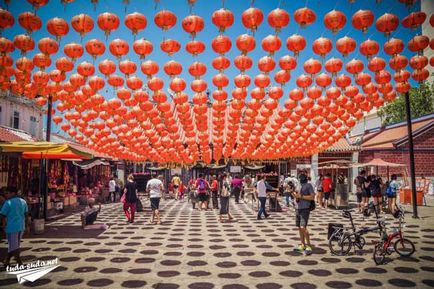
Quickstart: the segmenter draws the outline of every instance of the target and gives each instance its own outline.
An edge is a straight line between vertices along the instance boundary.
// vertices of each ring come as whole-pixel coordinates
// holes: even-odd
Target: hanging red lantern
[[[48,37],[47,37],[40,39],[38,43],[38,47],[41,52],[47,55],[51,55],[57,53],[59,47],[58,43],[54,40]]]
[[[24,57],[20,57],[16,62],[16,67],[21,71],[26,72],[30,72],[33,70],[34,66],[33,62],[31,59]]]
[[[411,87],[409,83],[407,82],[398,82],[397,84],[396,82],[395,89],[396,91],[403,94],[404,93],[408,92],[409,91]]]
[[[332,43],[330,39],[322,37],[320,37],[313,42],[312,48],[315,54],[322,56],[320,57],[325,57],[332,49]]]
[[[306,73],[311,74],[309,75],[314,75],[319,72],[322,68],[322,66],[321,62],[315,59],[311,58],[304,62],[304,64],[303,67]]]
[[[334,33],[338,32],[340,30],[345,26],[346,22],[346,18],[345,14],[340,11],[334,10],[333,10],[329,12],[324,16],[324,24],[327,29],[329,29]]]
[[[20,50],[22,54],[24,54],[28,51],[30,51],[34,49],[35,44],[33,39],[29,36],[24,34],[21,34],[16,36],[15,35],[13,43],[16,48]]]
[[[155,61],[149,60],[142,62],[141,67],[142,72],[148,77],[153,77],[151,76],[157,74],[159,70],[159,66],[158,65]]]
[[[195,92],[197,93],[204,92],[207,88],[207,84],[205,80],[201,79],[194,79],[190,84],[191,89]]]
[[[89,86],[95,91],[101,90],[105,86],[105,82],[101,77],[97,76],[92,76],[88,81]]]
[[[364,86],[370,83],[371,81],[371,76],[367,73],[362,72],[362,73],[357,74],[354,79],[355,79],[356,84],[360,86]],[[382,70],[380,69],[381,70],[376,70],[378,71]]]
[[[8,11],[0,8],[0,30],[1,30],[12,27],[14,25],[15,21],[15,20],[12,14]]]
[[[64,19],[56,17],[47,21],[47,31],[54,36],[55,36],[58,41],[69,32],[69,25]]]
[[[187,43],[185,48],[187,49],[185,50],[194,56],[195,56],[205,51],[205,46],[204,42],[195,40],[192,40]]]
[[[306,46],[306,41],[304,37],[300,35],[296,34],[291,35],[293,36],[288,37],[286,43],[288,50],[292,51],[296,57],[299,53],[299,52],[303,50]]]
[[[265,97],[265,93],[264,89],[258,87],[254,87],[256,88],[252,89],[250,94],[252,98],[257,100],[261,100]]]
[[[277,33],[281,31],[281,29],[285,27],[289,24],[290,18],[289,13],[286,11],[280,8],[276,8],[269,13],[267,19],[270,26],[274,28]]]
[[[408,7],[410,7],[415,4],[418,0],[399,0],[400,2],[404,4]]]
[[[124,85],[124,81],[123,77],[116,75],[113,74],[109,76],[107,81],[109,85],[114,86],[112,87],[117,88]]]
[[[383,33],[387,36],[389,36],[391,32],[395,31],[398,28],[399,24],[399,20],[398,16],[389,13],[385,13],[377,19],[376,23],[376,27],[378,31]]]
[[[352,23],[353,27],[364,32],[366,32],[369,27],[373,24],[374,20],[374,14],[369,10],[360,10],[353,14],[352,19]]]
[[[399,54],[404,50],[405,46],[402,40],[394,38],[392,38],[387,41],[387,42],[384,43],[383,48],[386,54],[394,56],[393,55]]]
[[[251,35],[245,34],[241,34],[243,35],[239,35],[236,40],[236,44],[237,48],[241,51],[242,54],[246,54],[249,52],[250,52],[255,49],[256,45],[255,39]]]
[[[137,67],[135,63],[129,60],[124,60],[119,63],[119,69],[124,75],[125,73],[126,78],[130,77],[128,76],[135,73],[137,69]]]
[[[232,95],[233,99],[238,100],[244,100],[246,98],[247,94],[247,90],[243,88],[237,87],[232,91]]]
[[[223,55],[229,51],[231,49],[232,43],[229,37],[224,35],[219,35],[213,39],[212,43],[212,47],[215,52],[220,54]]]
[[[212,64],[213,68],[221,72],[222,71],[228,68],[229,68],[230,64],[230,60],[227,58],[223,56],[219,56],[215,58],[214,58],[212,62]]]
[[[402,26],[406,28],[416,29],[423,24],[426,19],[427,16],[426,13],[420,11],[418,12],[413,12],[411,13],[402,20]]]
[[[119,59],[123,56],[127,54],[129,50],[129,46],[127,42],[125,40],[121,39],[118,38],[111,41],[109,45],[109,49],[112,55],[116,56]]]
[[[301,74],[296,80],[297,87],[298,86],[302,88],[306,88],[309,87],[312,83],[312,78],[310,76],[303,74]]]
[[[104,43],[97,39],[92,39],[88,41],[87,40],[85,47],[86,50],[88,54],[89,54],[95,59],[99,56],[100,56],[104,54],[106,49]]]
[[[139,40],[135,40],[133,44],[133,49],[137,55],[138,54],[140,57],[140,59],[144,59],[147,55],[151,54],[153,50],[153,44],[149,40],[143,39],[137,39]]]
[[[273,58],[269,56],[264,56],[258,60],[258,66],[259,70],[265,73],[268,73],[275,69],[276,64]]]
[[[428,64],[428,58],[425,56],[415,55],[417,56],[413,56],[410,60],[410,66],[414,69],[421,69],[425,68]]]
[[[391,78],[391,74],[388,71],[384,70],[380,70],[382,71],[378,71],[375,75],[375,79],[376,83],[382,85],[380,84],[385,84],[390,82],[392,77]]]
[[[262,49],[272,55],[281,48],[281,41],[279,37],[275,35],[269,35],[263,39],[261,43],[262,47]]]
[[[228,96],[226,91],[222,90],[215,90],[217,91],[213,91],[212,95],[213,99],[217,101],[218,102],[222,102],[226,101],[226,100]],[[224,107],[226,107],[226,104],[224,104]]]
[[[177,75],[181,74],[182,70],[182,65],[179,63],[173,60],[171,60],[165,63],[163,68],[166,74],[167,74],[172,77],[176,75]]]
[[[346,69],[349,73],[353,74],[357,74],[363,71],[364,65],[362,61],[361,60],[353,59],[346,64]]]
[[[160,28],[164,31],[168,30],[174,26],[176,25],[177,19],[176,15],[170,11],[166,10],[161,10],[163,11],[159,11],[154,17],[154,23]]]
[[[142,14],[137,12],[135,12],[125,16],[124,23],[127,28],[131,30],[133,35],[137,35],[137,33],[145,29],[147,25],[147,21],[146,17]]]
[[[195,35],[204,29],[204,25],[205,25],[203,18],[199,16],[195,15],[188,15],[183,19],[182,23],[182,27],[186,32],[191,34],[192,37],[195,37]]]
[[[127,78],[126,83],[128,87],[129,88],[133,90],[137,90],[143,87],[143,81],[138,77],[136,76],[132,76]]]
[[[74,67],[74,64],[70,60],[65,57],[62,57],[57,59],[55,64],[57,69],[63,72],[67,72],[71,71]],[[17,62],[18,64],[18,61]]]
[[[108,59],[105,59],[99,63],[98,68],[100,72],[101,73],[107,77],[112,74],[116,71],[116,64],[112,61]]]
[[[413,52],[417,52],[419,54],[423,54],[423,50],[428,47],[430,43],[430,39],[427,36],[423,35],[416,35],[409,41],[407,46],[409,50]]]
[[[214,11],[212,15],[212,21],[214,25],[218,27],[220,32],[223,32],[228,28],[233,25],[234,21],[234,17],[232,12],[224,8],[221,8],[221,9]]]
[[[153,77],[149,79],[148,78],[147,84],[148,88],[154,91],[156,91],[160,90],[164,87],[164,83],[162,79],[157,77]]]
[[[86,61],[82,62],[77,66],[77,72],[84,77],[88,77],[94,74],[95,70],[94,65]]]
[[[79,33],[81,37],[84,37],[88,32],[92,31],[94,27],[94,23],[92,18],[88,15],[83,13],[73,17],[71,20],[71,25],[75,31]]]
[[[160,44],[160,48],[163,52],[167,53],[170,56],[179,51],[181,47],[181,45],[178,41],[171,39],[164,39]]]
[[[225,75],[221,73],[220,73],[216,75],[212,78],[212,80],[213,84],[219,89],[223,89],[225,87],[229,84],[229,78]]]
[[[377,72],[384,69],[386,65],[386,63],[384,59],[379,57],[373,57],[368,63],[368,69],[372,71],[373,72]]]
[[[238,74],[234,79],[234,84],[239,88],[244,88],[249,86],[251,82],[250,76],[249,76],[245,74]]]
[[[275,82],[281,84],[279,85],[283,85],[289,81],[291,77],[289,70],[281,70],[277,72],[276,72],[274,76],[274,78]]]
[[[402,71],[398,71],[394,74],[394,78],[395,82],[407,82],[410,77],[410,72],[406,70],[400,70]]]
[[[4,55],[13,52],[15,49],[14,45],[12,41],[6,38],[2,37],[0,37],[0,55]]]
[[[332,81],[331,77],[327,74],[325,73],[321,73],[321,74],[317,76],[315,80],[317,85],[324,88],[330,85]]]
[[[297,88],[292,89],[289,93],[289,96],[291,100],[297,101],[303,99],[304,95],[303,91]],[[286,104],[285,102],[285,106],[286,108]],[[289,109],[288,106],[287,108]],[[306,77],[308,77],[307,75]]]
[[[363,42],[360,45],[359,49],[361,54],[365,56],[369,59],[373,56],[379,53],[379,46],[378,42],[375,41],[370,39],[368,39]]]
[[[119,28],[120,22],[119,17],[115,14],[113,13],[105,12],[101,14],[100,14],[97,19],[97,23],[100,29],[103,30],[107,38],[111,32]]]
[[[429,21],[429,22],[432,28],[433,26],[434,28],[434,14],[431,14]]]
[[[357,45],[355,40],[349,37],[346,36],[341,38],[336,41],[336,49],[345,57],[354,51]]]
[[[79,58],[83,55],[84,51],[83,47],[80,44],[76,43],[73,42],[73,43],[66,44],[64,47],[64,54],[70,58],[74,61],[78,58]]]
[[[306,7],[298,9],[294,12],[294,20],[303,28],[308,25],[312,24],[316,19],[316,15],[313,10],[310,9]]]
[[[242,16],[242,22],[245,27],[252,30],[253,32],[256,31],[262,22],[264,17],[262,12],[259,8],[250,7],[242,13],[241,18]]]
[[[348,97],[353,98],[357,95],[359,94],[359,88],[355,86],[349,86],[345,88],[344,94]]]
[[[39,30],[42,26],[42,22],[41,20],[35,13],[31,12],[22,12],[18,17],[18,21],[21,26],[30,34],[35,31]]]
[[[48,0],[27,0],[28,4],[29,2],[35,10],[41,7],[46,5],[48,2]]]
[[[279,59],[279,65],[281,69],[286,70],[292,70],[296,68],[297,64],[297,62],[295,58],[291,56],[287,55],[283,56]]]
[[[178,93],[186,89],[186,83],[182,78],[176,77],[171,80],[169,85],[170,89],[176,93]]]
[[[324,66],[327,72],[331,73],[334,76],[336,76],[338,72],[342,69],[343,65],[343,64],[342,60],[332,57],[334,58],[331,58],[327,61],[326,62]]]
[[[428,79],[428,78],[430,74],[428,70],[424,68],[425,69],[422,69],[414,70],[411,75],[411,76],[415,81],[422,82]]]
[[[389,66],[396,71],[399,71],[403,69],[407,66],[408,62],[408,58],[402,55],[395,55],[394,57],[389,60]]]
[[[347,87],[347,86],[351,85],[351,78],[348,76],[344,74],[341,74],[335,78],[335,83],[338,87],[343,88]]]
[[[49,56],[45,54],[41,53],[38,53],[34,55],[33,60],[34,65],[38,67],[42,70],[43,70],[51,65],[51,60]]]
[[[311,86],[313,87],[309,87],[309,89],[307,91],[307,96],[311,99],[317,99],[322,96],[322,91],[319,87],[315,86]]]
[[[263,74],[259,74],[254,78],[254,82],[256,86],[260,88],[264,88],[270,85],[270,77],[267,75]]]

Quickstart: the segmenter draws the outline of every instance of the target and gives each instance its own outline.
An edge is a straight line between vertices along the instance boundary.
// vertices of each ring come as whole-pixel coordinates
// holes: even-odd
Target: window
[[[12,122],[12,127],[16,129],[19,129],[19,112],[15,111],[14,112]]]
[[[36,134],[36,117],[32,116],[30,116],[30,124],[29,131],[31,135],[35,136]]]

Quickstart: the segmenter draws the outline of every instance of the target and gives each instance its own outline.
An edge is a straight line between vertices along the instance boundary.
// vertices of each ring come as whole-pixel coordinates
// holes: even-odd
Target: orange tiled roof
[[[30,141],[35,139],[30,135],[25,132],[16,130],[15,129],[6,127],[0,126],[0,142],[7,142],[26,141]]]
[[[335,143],[326,150],[326,152],[344,152],[355,151],[360,150],[360,146],[355,145],[351,145],[345,138],[341,138],[338,142]]]
[[[91,154],[95,157],[110,159],[111,159],[111,157],[107,155],[97,152],[94,150],[83,145],[71,142],[66,142],[68,145],[75,149],[86,153]]]

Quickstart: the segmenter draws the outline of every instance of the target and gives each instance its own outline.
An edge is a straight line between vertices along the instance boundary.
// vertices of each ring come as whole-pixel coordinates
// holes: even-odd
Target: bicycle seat
[[[344,210],[342,214],[344,218],[351,218],[351,212],[354,210]]]

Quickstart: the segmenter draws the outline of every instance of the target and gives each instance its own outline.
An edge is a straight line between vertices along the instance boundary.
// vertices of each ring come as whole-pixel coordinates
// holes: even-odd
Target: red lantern
[[[413,5],[418,1],[416,0],[399,0],[400,2],[404,4],[408,7],[412,6]]]
[[[172,79],[169,85],[170,89],[173,91],[177,93],[182,91],[185,90],[186,87],[186,83],[182,78],[176,77]]]
[[[59,47],[57,42],[54,40],[48,37],[47,37],[39,40],[38,45],[39,50],[43,53],[47,55],[51,55],[57,53]]]
[[[433,26],[434,28],[434,15],[433,13],[430,17],[429,22],[432,28]]]
[[[347,86],[351,85],[351,78],[343,73],[335,78],[335,83],[338,87],[342,88],[346,88]]]
[[[207,88],[207,84],[205,80],[200,79],[196,79],[192,81],[190,85],[191,88],[194,92],[199,93],[205,91]]]
[[[257,8],[251,7],[244,11],[241,16],[242,18],[242,22],[245,27],[252,30],[252,31],[256,31],[262,22],[264,17],[262,12],[261,10]]]
[[[63,72],[67,72],[71,71],[74,67],[74,65],[70,60],[65,57],[61,57],[56,60],[56,68],[61,71]],[[17,62],[18,64],[18,61]]]
[[[306,88],[309,87],[312,83],[312,78],[310,76],[303,74],[301,74],[296,80],[297,87],[298,86],[302,88]]]
[[[363,70],[364,66],[363,62],[361,60],[353,59],[346,64],[346,69],[349,73],[353,74],[357,74],[359,73]]]
[[[220,35],[213,39],[212,43],[212,47],[215,52],[220,54],[223,55],[229,51],[231,49],[232,43],[229,37],[224,35]]]
[[[112,74],[116,71],[116,64],[112,61],[108,59],[104,59],[106,60],[101,61],[98,66],[99,71],[107,77]]]
[[[349,37],[345,36],[346,37],[341,38],[336,41],[336,49],[345,57],[349,54],[353,52],[355,50],[356,46],[357,45],[355,40]]]
[[[230,64],[230,60],[227,58],[223,56],[219,56],[215,58],[214,58],[212,62],[212,64],[213,68],[221,72],[222,71],[228,68],[229,68]]]
[[[409,50],[413,52],[417,52],[419,54],[423,54],[423,50],[429,46],[430,40],[427,36],[423,35],[416,35],[409,41],[407,46]]]
[[[264,89],[257,87],[253,89],[252,88],[251,93],[250,92],[252,98],[257,100],[261,100],[265,97],[265,93]]]
[[[64,46],[64,51],[65,55],[69,57],[74,61],[78,58],[79,58],[83,55],[84,51],[83,47],[79,44],[75,43],[69,43]]]
[[[263,39],[261,43],[262,47],[262,49],[272,55],[277,51],[280,49],[282,43],[279,37],[275,35],[269,35]]]
[[[377,72],[384,69],[386,65],[386,64],[385,60],[379,57],[373,57],[368,63],[368,69],[372,71],[373,72]]]
[[[399,54],[404,50],[405,46],[402,40],[394,38],[390,38],[387,42],[384,43],[383,48],[386,53],[390,55],[394,55]]]
[[[132,76],[127,78],[126,83],[128,87],[129,88],[133,90],[137,90],[143,87],[143,82],[139,77],[135,76]]]
[[[39,53],[34,55],[33,60],[34,65],[38,67],[42,70],[43,70],[51,65],[51,60],[49,56],[45,54]]]
[[[270,26],[274,28],[276,32],[280,32],[282,28],[286,27],[289,23],[290,19],[289,13],[286,11],[282,9],[278,8],[276,8],[269,13],[267,19]]]
[[[106,49],[104,43],[97,39],[92,39],[88,41],[87,40],[85,47],[86,50],[88,54],[89,54],[95,59],[99,56],[100,56],[104,53]]]
[[[355,82],[360,86],[364,86],[370,83],[371,81],[371,76],[367,73],[362,72],[362,73],[357,74],[355,77]]]
[[[24,57],[20,58],[16,61],[16,67],[21,71],[26,72],[30,72],[33,70],[34,66],[33,62],[31,59]]]
[[[154,18],[154,23],[160,28],[165,31],[168,30],[174,26],[176,25],[177,19],[176,15],[170,11],[166,10],[162,10],[157,13]]]
[[[342,69],[343,65],[343,64],[342,60],[332,57],[334,58],[331,58],[327,61],[326,62],[324,66],[327,72],[331,73],[334,76],[336,76],[338,72]]]
[[[49,33],[56,37],[57,40],[59,40],[69,32],[69,25],[64,19],[56,17],[49,20],[48,21],[46,26]]]
[[[189,72],[193,77],[198,78],[202,76],[206,73],[207,69],[206,65],[200,62],[197,62],[197,61],[193,63],[189,66]]]
[[[310,9],[306,7],[298,9],[294,12],[294,19],[302,28],[313,23],[316,19],[316,15],[313,10]]]
[[[273,70],[274,70],[276,64],[273,58],[269,56],[264,56],[258,60],[258,66],[259,70],[265,73],[267,73]]]
[[[315,80],[316,80],[316,84],[324,88],[330,85],[332,81],[331,77],[327,74],[325,73],[321,73],[321,74],[317,76]]]
[[[425,68],[428,64],[428,58],[425,56],[415,55],[417,56],[413,56],[410,60],[410,66],[414,69],[421,69]]]
[[[226,101],[227,97],[228,97],[227,92],[226,92],[222,90],[217,90],[213,92],[212,95],[214,99],[214,100],[219,101]],[[226,108],[226,103],[225,106]]]
[[[142,62],[141,67],[142,72],[148,77],[152,77],[152,75],[157,74],[159,70],[159,66],[158,65],[155,61],[149,60]]]
[[[15,35],[13,43],[16,48],[20,50],[22,54],[25,54],[26,52],[34,49],[35,44],[33,40],[30,36],[23,34],[21,34],[16,36]]]
[[[407,82],[397,82],[395,86],[395,90],[400,93],[405,93],[409,91],[411,87],[409,83]]]
[[[18,20],[19,24],[30,34],[35,31],[39,30],[42,26],[42,22],[40,18],[35,14],[32,12],[24,12],[19,15]]]
[[[164,52],[168,54],[170,56],[179,51],[181,47],[180,43],[178,41],[171,39],[164,39],[160,44],[160,49]]]
[[[183,29],[188,33],[190,33],[193,37],[198,33],[203,30],[205,24],[203,18],[199,16],[195,15],[188,15],[183,19],[182,24]]]
[[[399,71],[403,69],[407,66],[408,62],[408,60],[405,56],[401,55],[395,55],[394,57],[390,59],[389,64],[390,67],[396,71]]]
[[[332,43],[330,39],[322,37],[320,37],[313,42],[312,48],[315,54],[319,55],[322,57],[324,57],[331,51],[332,47]]]
[[[0,30],[1,30],[12,27],[13,26],[15,21],[13,15],[8,11],[0,8]]]
[[[361,54],[365,56],[369,59],[373,56],[377,54],[379,51],[379,43],[373,40],[368,39],[361,43],[361,44],[359,48]]]
[[[399,71],[394,74],[394,78],[395,82],[407,82],[410,77],[410,72],[406,70],[402,70],[400,71]]]
[[[124,80],[121,76],[115,75],[110,75],[108,78],[108,83],[115,88],[122,86],[124,84]]]
[[[145,39],[137,39],[139,40],[135,40],[133,44],[133,49],[137,55],[138,54],[140,57],[140,59],[144,59],[147,55],[151,54],[153,50],[153,46],[151,42]]]
[[[313,75],[317,73],[322,69],[322,65],[320,61],[319,61],[315,59],[311,58],[305,62],[303,66],[305,72],[310,74]]]
[[[228,28],[233,25],[234,19],[233,13],[225,8],[221,8],[221,9],[214,11],[212,15],[212,20],[213,24],[219,28],[220,32],[223,32]]]
[[[202,41],[192,40],[193,41],[189,41],[186,45],[186,51],[195,56],[205,51],[205,45]]]
[[[101,77],[97,76],[92,76],[88,81],[89,86],[94,90],[97,91],[101,89],[105,86],[105,82]]]
[[[129,60],[124,60],[119,63],[119,69],[128,79],[129,75],[136,73],[137,67],[135,63]]]
[[[319,87],[315,86],[312,86],[314,87],[310,87],[307,91],[307,94],[309,98],[313,99],[317,99],[322,96],[322,91]]]
[[[15,49],[14,45],[12,41],[6,38],[2,37],[0,37],[0,55],[4,55],[13,52]]]
[[[429,78],[429,72],[426,68],[422,69],[414,70],[411,76],[415,81],[422,82]]]
[[[79,33],[81,37],[84,37],[86,33],[87,33],[93,30],[94,26],[94,24],[93,20],[89,15],[85,14],[82,13],[73,17],[71,20],[71,24],[74,30]]]
[[[381,70],[375,74],[375,80],[377,83],[378,84],[385,84],[390,82],[391,80],[391,74],[385,70]]]
[[[142,14],[137,12],[135,12],[125,16],[124,22],[126,27],[131,30],[133,35],[135,36],[139,32],[145,29],[147,25],[147,21],[146,17]]]
[[[289,81],[291,77],[290,74],[289,70],[281,70],[275,73],[274,80],[281,85],[283,85]]]
[[[246,54],[251,51],[255,49],[256,43],[254,37],[250,36],[252,35],[245,34],[241,34],[243,35],[239,35],[236,40],[236,44],[237,48],[241,51],[242,54]]]
[[[420,11],[418,12],[413,12],[411,13],[402,20],[402,26],[406,28],[416,29],[423,24],[426,19],[427,16],[426,13]]]
[[[112,55],[116,56],[119,59],[123,56],[127,54],[129,50],[129,46],[127,42],[125,40],[119,39],[115,39],[111,41],[109,45],[109,49]]]
[[[249,86],[251,82],[250,78],[251,77],[245,74],[238,74],[234,79],[234,84],[239,88],[244,88]]]
[[[289,92],[289,96],[291,100],[297,101],[303,99],[304,95],[303,91],[297,88],[294,89],[293,89]],[[286,104],[285,102],[285,106],[286,108]],[[287,108],[289,109],[288,106]],[[307,75],[306,77],[308,77]]]
[[[264,88],[270,85],[270,77],[267,75],[263,74],[259,74],[254,78],[254,82],[256,86],[260,88]]]
[[[85,61],[81,63],[77,66],[77,72],[84,77],[88,77],[94,74],[95,70],[94,65],[86,61]]]
[[[41,7],[46,5],[48,2],[48,0],[27,0],[27,2],[29,2],[35,10],[36,9],[37,9]]]
[[[176,75],[177,75],[181,74],[182,70],[182,65],[179,63],[173,60],[171,60],[165,63],[163,68],[166,74],[167,74],[172,77]]]
[[[338,32],[340,30],[345,26],[346,22],[346,18],[345,14],[341,12],[336,10],[333,10],[329,12],[324,16],[324,25],[334,33]]]
[[[115,14],[107,12],[104,13],[100,14],[97,19],[97,23],[100,29],[104,31],[104,32],[107,38],[109,36],[112,31],[117,30],[120,24],[120,22],[119,17]]]
[[[376,23],[376,27],[379,32],[383,32],[386,36],[389,36],[391,32],[395,31],[397,28],[399,24],[399,20],[398,16],[389,13],[385,13],[377,19]]]
[[[225,87],[229,84],[229,80],[227,76],[221,73],[220,73],[216,75],[215,75],[212,79],[213,84],[219,89],[223,89]]]
[[[360,10],[353,14],[352,19],[352,23],[353,27],[364,32],[366,32],[369,27],[373,24],[374,20],[374,14],[369,10]]]
[[[291,35],[293,36],[288,37],[286,43],[288,50],[292,51],[296,57],[299,53],[299,52],[303,50],[306,46],[306,41],[304,37],[300,35],[296,34]]]

